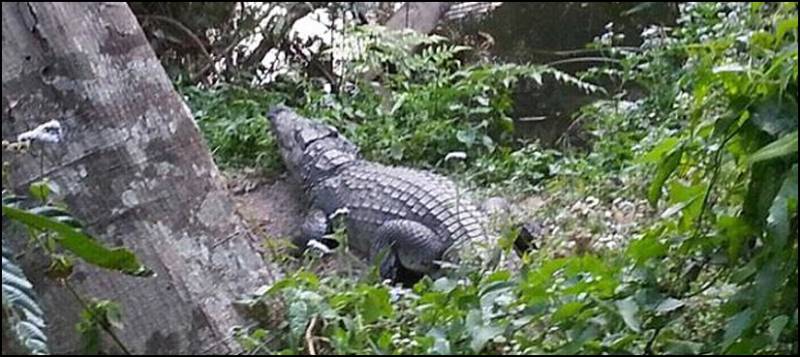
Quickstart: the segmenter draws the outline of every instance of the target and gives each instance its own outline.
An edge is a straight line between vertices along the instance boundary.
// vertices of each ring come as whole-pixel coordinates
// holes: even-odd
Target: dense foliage
[[[456,56],[467,47],[446,44],[443,38],[408,34],[398,39],[376,29],[360,28],[353,33],[353,41],[368,50],[349,64],[346,78],[350,79],[341,93],[326,92],[324,83],[300,78],[286,78],[269,86],[270,90],[254,90],[230,84],[219,84],[209,89],[187,86],[180,87],[187,99],[219,163],[225,166],[258,166],[269,171],[281,167],[280,158],[264,116],[271,106],[282,103],[298,108],[302,114],[327,121],[356,143],[368,159],[387,163],[446,169],[443,159],[451,152],[466,152],[466,166],[479,168],[471,174],[477,183],[484,185],[505,182],[531,185],[549,174],[547,163],[557,153],[537,150],[535,143],[525,145],[516,141],[513,135],[513,122],[509,115],[512,108],[512,92],[514,84],[522,77],[541,83],[543,76],[552,76],[557,80],[574,85],[588,92],[603,90],[550,67],[530,65],[462,64]],[[424,46],[418,53],[408,54],[407,47]],[[374,80],[380,80],[380,86],[375,85]]]
[[[797,353],[797,8],[795,3],[705,4],[681,5],[679,24],[676,28],[648,27],[644,42],[640,47],[615,49],[612,42],[597,41],[619,60],[618,66],[593,68],[587,75],[605,75],[642,85],[650,92],[643,100],[627,101],[623,93],[585,108],[580,114],[586,129],[595,139],[589,152],[545,149],[513,140],[508,112],[513,82],[521,76],[536,78],[550,74],[573,83],[583,83],[544,67],[511,65],[464,65],[453,56],[462,48],[428,40],[424,50],[409,56],[396,43],[380,37],[348,73],[352,86],[339,94],[326,94],[312,80],[287,80],[266,92],[225,86],[210,90],[183,87],[200,123],[221,163],[279,168],[262,114],[271,103],[285,102],[310,115],[330,121],[358,143],[369,159],[451,171],[477,187],[499,184],[527,193],[532,187],[547,199],[548,207],[535,214],[539,219],[562,224],[540,250],[525,257],[517,272],[499,265],[477,270],[458,269],[435,281],[425,279],[408,291],[376,282],[374,272],[357,279],[340,271],[316,274],[314,258],[253,301],[283,301],[273,324],[242,331],[240,338],[246,347],[258,352],[410,353]],[[608,233],[603,216],[617,215],[616,211],[596,213],[623,200],[650,202],[625,231],[619,245],[598,246],[590,243]],[[467,161],[458,165],[444,164],[442,159],[453,150],[467,152]],[[363,74],[377,72],[380,86],[372,86]]]

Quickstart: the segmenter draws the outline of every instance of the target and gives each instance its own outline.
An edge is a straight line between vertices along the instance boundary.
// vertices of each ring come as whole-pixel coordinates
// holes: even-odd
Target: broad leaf
[[[434,354],[447,355],[451,354],[450,344],[445,333],[441,329],[437,328],[433,328],[426,334],[434,339],[434,343],[429,352]]]
[[[723,349],[725,350],[735,342],[750,326],[752,322],[753,315],[753,311],[749,308],[735,315],[729,320],[723,339]]]
[[[781,315],[776,317],[770,321],[770,323],[768,327],[768,331],[773,344],[778,342],[780,336],[783,330],[786,326],[789,320],[789,317],[785,315]]]
[[[798,168],[796,163],[791,169],[782,186],[775,198],[772,205],[769,210],[769,214],[767,218],[767,230],[775,249],[782,249],[786,242],[790,232],[790,223],[791,214],[796,212],[796,208],[798,192]],[[795,212],[789,212],[794,209]]]
[[[648,200],[653,207],[656,207],[659,200],[662,194],[662,189],[666,181],[679,165],[684,151],[679,147],[666,156],[661,162],[658,167],[654,178],[649,187],[647,196]]]
[[[655,231],[647,234],[640,239],[631,242],[628,247],[626,255],[632,258],[636,261],[636,264],[642,264],[652,258],[662,256],[666,253],[668,246],[660,241],[660,232]]]
[[[625,323],[630,329],[638,333],[641,333],[640,322],[636,315],[638,311],[638,306],[632,297],[628,297],[628,298],[621,300],[615,302],[619,312]]]
[[[127,274],[137,276],[150,276],[154,274],[151,270],[139,263],[135,255],[127,249],[123,248],[108,249],[80,230],[52,218],[39,215],[20,209],[9,206],[3,205],[2,213],[10,218],[21,222],[33,228],[53,231],[59,235],[58,243],[63,247],[89,263],[105,268],[120,271]]]
[[[360,307],[360,311],[365,323],[372,323],[383,317],[391,317],[393,314],[393,308],[390,302],[390,294],[385,287],[371,287],[360,291],[365,294],[363,301]]]
[[[674,137],[670,137],[663,140],[657,145],[649,152],[639,159],[638,158],[637,162],[648,163],[655,163],[661,161],[665,155],[673,150],[680,142],[679,138]]]
[[[656,313],[662,314],[670,312],[675,310],[685,305],[683,301],[677,299],[671,298],[667,298],[660,303],[656,308]]]
[[[775,141],[765,146],[752,155],[750,158],[751,163],[772,159],[796,153],[798,149],[798,131],[794,131],[793,133],[786,135]]]
[[[505,329],[501,327],[492,324],[486,325],[482,319],[480,310],[474,309],[467,314],[466,326],[470,333],[471,339],[470,346],[474,353],[478,353],[482,350],[487,342],[503,333]]]

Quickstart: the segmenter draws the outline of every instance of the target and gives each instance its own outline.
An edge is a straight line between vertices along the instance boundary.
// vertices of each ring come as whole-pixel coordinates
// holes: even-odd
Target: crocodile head
[[[292,175],[297,179],[305,183],[312,183],[323,179],[335,173],[338,168],[357,159],[359,155],[357,147],[345,138],[340,135],[334,127],[301,117],[292,110],[284,106],[275,106],[267,115],[271,125],[271,129],[277,140],[284,163]]]

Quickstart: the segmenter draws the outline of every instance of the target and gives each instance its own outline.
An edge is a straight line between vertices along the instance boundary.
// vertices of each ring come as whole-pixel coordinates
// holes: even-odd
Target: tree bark
[[[122,307],[124,328],[116,334],[132,353],[174,354],[231,353],[240,349],[230,336],[232,327],[247,323],[235,312],[232,301],[272,280],[275,268],[264,263],[225,190],[223,182],[187,106],[174,89],[126,3],[2,3],[2,134],[4,141],[51,119],[60,120],[66,138],[61,143],[42,147],[43,173],[40,167],[40,157],[23,156],[7,158],[13,168],[10,178],[16,192],[23,192],[30,183],[46,176],[60,188],[62,198],[72,213],[86,224],[87,231],[110,246],[123,245],[133,250],[142,262],[158,274],[155,278],[136,278],[78,263],[70,281],[81,295],[117,301]],[[36,287],[48,319],[48,335],[52,353],[69,353],[79,351],[76,325],[81,307],[66,289],[42,277],[48,263],[26,257],[25,269]]]
[[[450,2],[406,2],[399,10],[394,13],[384,25],[387,29],[394,30],[410,29],[423,34],[428,34],[432,32],[443,16],[452,5]]]

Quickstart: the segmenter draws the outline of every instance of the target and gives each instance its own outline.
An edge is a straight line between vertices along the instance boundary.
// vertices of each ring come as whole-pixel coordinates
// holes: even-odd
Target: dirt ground
[[[240,213],[254,230],[261,236],[273,239],[287,239],[300,228],[305,210],[306,201],[301,188],[292,182],[286,174],[275,177],[267,177],[254,172],[242,171],[230,171],[225,173],[230,192]]]

